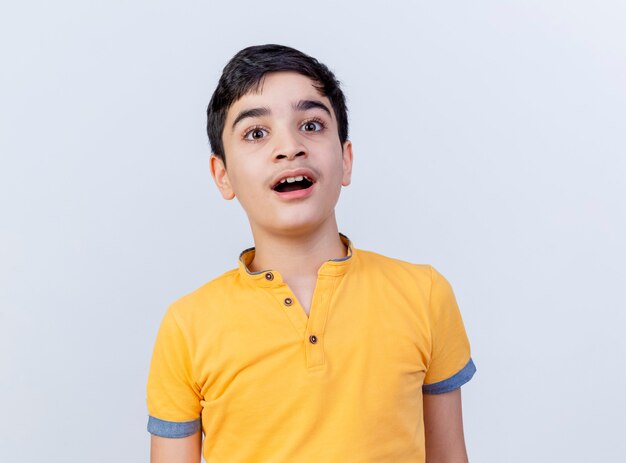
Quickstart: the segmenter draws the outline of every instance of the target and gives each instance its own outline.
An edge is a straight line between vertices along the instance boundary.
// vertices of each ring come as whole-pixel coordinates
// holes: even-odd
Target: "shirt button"
[[[287,306],[291,306],[293,302],[294,301],[290,298],[288,297],[284,299],[284,304]]]
[[[315,335],[311,335],[309,338],[310,343],[315,344],[317,343],[317,337]]]
[[[266,273],[265,276],[266,280],[271,281],[275,278],[274,277],[272,273],[270,272]]]

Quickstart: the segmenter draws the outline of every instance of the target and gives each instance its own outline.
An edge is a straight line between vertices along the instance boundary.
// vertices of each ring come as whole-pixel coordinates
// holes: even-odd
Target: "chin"
[[[302,235],[310,233],[317,229],[319,226],[319,222],[313,221],[291,221],[286,223],[274,224],[273,228],[274,228],[276,234],[296,236],[297,235]]]
[[[268,224],[268,228],[273,230],[275,234],[290,235],[300,235],[312,232],[318,229],[324,222],[324,217],[320,217],[319,215],[309,215],[311,216],[301,215],[296,217],[292,216],[288,217],[279,217],[270,224]]]

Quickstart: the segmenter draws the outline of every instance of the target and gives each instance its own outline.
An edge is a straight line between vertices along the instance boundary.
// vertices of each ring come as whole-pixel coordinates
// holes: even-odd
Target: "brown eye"
[[[266,130],[265,130],[261,128],[256,128],[251,130],[246,134],[244,138],[247,140],[254,141],[260,140],[260,139],[264,138]]]
[[[309,121],[305,123],[304,123],[302,127],[303,127],[304,131],[310,131],[308,132],[318,131],[322,130],[323,127],[321,123],[316,121]]]

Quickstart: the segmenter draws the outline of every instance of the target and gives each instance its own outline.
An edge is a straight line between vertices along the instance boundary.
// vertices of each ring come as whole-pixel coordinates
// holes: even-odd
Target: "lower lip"
[[[297,190],[286,192],[279,192],[274,190],[274,192],[279,198],[288,200],[305,198],[312,194],[314,188],[317,183],[313,183],[309,188],[305,189]]]

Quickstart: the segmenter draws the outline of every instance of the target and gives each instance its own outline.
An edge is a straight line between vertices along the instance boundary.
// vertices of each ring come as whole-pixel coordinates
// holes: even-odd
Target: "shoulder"
[[[184,295],[173,302],[168,309],[167,313],[181,323],[197,321],[198,317],[205,316],[213,307],[220,306],[220,302],[224,300],[228,295],[233,293],[238,284],[239,276],[237,269],[232,269],[213,279],[194,290]]]
[[[382,254],[366,250],[358,249],[358,255],[363,271],[370,273],[390,275],[396,277],[401,276],[405,276],[409,278],[415,278],[430,282],[434,271],[433,265],[422,263],[414,263],[404,260],[387,256]]]
[[[360,263],[359,268],[361,276],[375,278],[373,279],[398,283],[405,287],[419,287],[423,292],[428,293],[442,291],[446,292],[451,291],[451,287],[448,281],[433,265],[425,263],[414,263],[380,254],[375,252],[358,249],[358,254]]]

